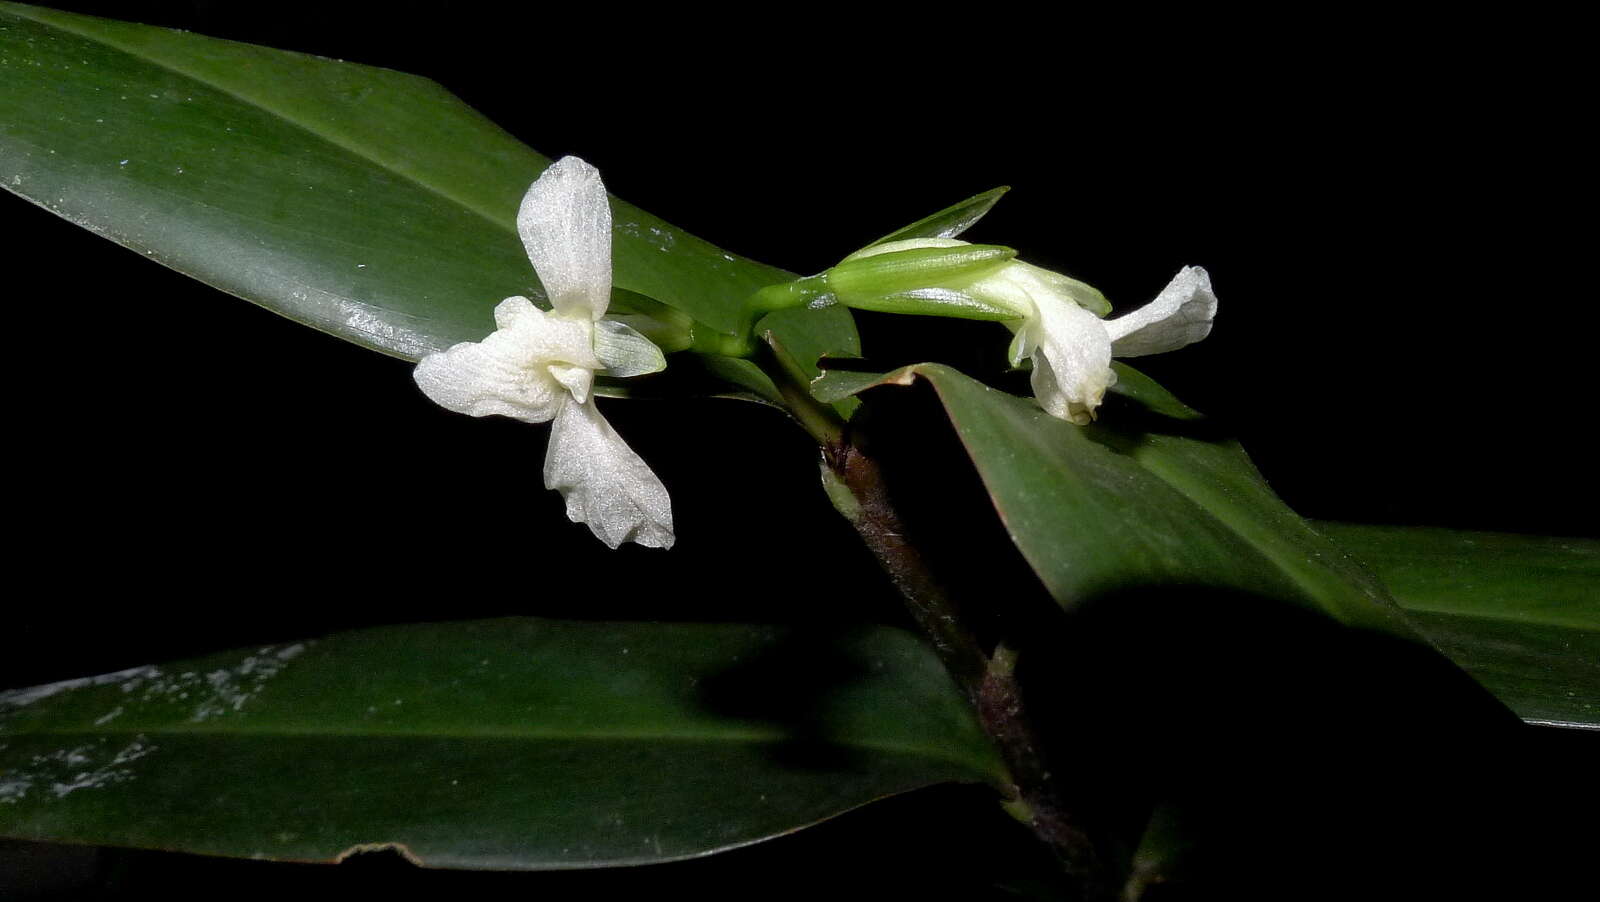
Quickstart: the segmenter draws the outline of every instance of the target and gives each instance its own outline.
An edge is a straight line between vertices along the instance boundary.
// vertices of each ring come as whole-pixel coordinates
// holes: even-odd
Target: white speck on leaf
[[[128,691],[127,685],[160,672],[154,667],[139,667],[113,673],[63,681],[42,686],[0,692],[0,710],[22,707],[65,691],[86,687],[116,684],[122,684],[124,691]]]
[[[286,662],[301,653],[306,646],[303,642],[280,649],[270,646],[258,649],[257,654],[247,656],[232,668],[219,669],[206,674],[204,678],[205,688],[210,688],[210,696],[195,708],[190,718],[190,722],[204,722],[216,717],[243,710],[247,703],[259,693],[269,680],[275,677],[287,666]],[[191,678],[182,688],[188,688],[200,681]]]
[[[319,319],[328,318],[342,328],[361,333],[381,348],[413,356],[420,356],[429,352],[440,350],[437,339],[399,324],[402,319],[416,319],[416,317],[380,307],[351,298],[340,297],[324,291],[317,291],[314,295],[310,293],[296,293],[295,299],[307,304],[308,312],[314,312]]]
[[[0,782],[0,804],[14,804],[25,797],[32,784],[30,780],[18,777]]]
[[[33,756],[27,767],[16,769],[9,773],[6,781],[0,784],[0,803],[14,803],[26,796],[34,785],[48,785],[53,796],[59,799],[81,790],[98,788],[134,779],[134,773],[127,765],[155,751],[157,747],[141,734],[107,758],[106,749],[90,745],[82,745]]]

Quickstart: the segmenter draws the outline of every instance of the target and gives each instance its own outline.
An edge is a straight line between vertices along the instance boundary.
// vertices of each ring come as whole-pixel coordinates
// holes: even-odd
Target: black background
[[[900,12],[890,24],[851,10],[776,7],[735,13],[642,12],[590,4],[557,12],[388,6],[148,2],[48,4],[414,72],[432,77],[545,155],[578,154],[600,168],[612,192],[731,251],[806,273],[909,221],[999,183],[1014,189],[968,238],[1016,246],[1024,258],[1095,283],[1122,309],[1144,302],[1184,263],[1208,267],[1222,304],[1214,333],[1203,344],[1140,366],[1239,435],[1279,494],[1307,517],[1579,535],[1592,533],[1593,294],[1571,215],[1586,210],[1558,23],[1373,19],[1144,20],[1112,26],[1086,15],[1016,15],[1000,7]],[[606,415],[667,483],[675,502],[677,549],[606,551],[541,488],[542,429],[448,415],[415,392],[407,364],[348,346],[163,269],[11,196],[0,199],[12,352],[11,602],[0,637],[0,685],[25,685],[187,654],[383,622],[522,614],[817,622],[900,618],[882,577],[816,488],[814,453],[804,435],[769,410],[728,402],[606,404]],[[891,871],[1015,837],[976,814],[988,804],[955,790],[887,805],[723,862],[650,869],[648,877],[506,877],[480,891],[591,890],[601,879],[693,883],[708,875],[768,873],[819,861],[878,861]],[[1006,335],[967,324],[861,315],[868,355],[887,364],[940,358],[998,380]],[[192,872],[233,879],[222,865],[149,855],[120,861],[134,887]],[[603,572],[604,588],[573,589],[558,573]],[[968,811],[966,832],[937,828],[947,810]],[[349,880],[280,868],[270,880]],[[987,549],[955,564],[980,573]],[[866,835],[895,838],[868,853]],[[948,440],[928,419],[927,442]]]

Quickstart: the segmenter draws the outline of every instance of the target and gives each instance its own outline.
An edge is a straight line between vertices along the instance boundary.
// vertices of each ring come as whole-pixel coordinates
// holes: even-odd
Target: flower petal
[[[1117,380],[1111,367],[1111,343],[1103,322],[1091,312],[1070,302],[1040,304],[1039,317],[1023,326],[1028,336],[1018,335],[1024,347],[1032,345],[1033,367],[1031,381],[1037,401],[1052,416],[1081,425],[1089,424],[1105,392]]]
[[[1217,308],[1217,300],[1206,271],[1200,267],[1184,267],[1153,301],[1139,309],[1104,324],[1113,341],[1112,352],[1117,357],[1141,356],[1171,351],[1201,340],[1209,334]]]
[[[1059,273],[1029,264],[1022,263],[1017,269],[1049,293],[1071,299],[1074,303],[1100,317],[1111,313],[1111,305],[1102,293],[1091,285]]]
[[[660,348],[644,335],[625,323],[608,319],[595,322],[594,350],[596,356],[604,365],[606,375],[616,377],[632,377],[663,371],[666,367],[666,360]]]
[[[1031,319],[1045,306],[1051,304],[1069,304],[1087,309],[1098,315],[1108,312],[1110,307],[1100,292],[1088,284],[1024,262],[1013,260],[960,287],[962,291],[988,303],[1012,310],[1020,317]]]
[[[551,429],[544,470],[545,487],[560,491],[566,501],[567,514],[572,521],[586,523],[598,538],[613,549],[626,540],[650,547],[670,548],[674,541],[670,502],[665,487],[644,462],[622,440],[592,404],[569,401],[562,405]]]
[[[560,399],[554,381],[524,366],[521,356],[504,344],[487,341],[479,343],[460,343],[443,352],[429,354],[421,360],[413,372],[413,378],[427,397],[449,410],[473,416],[503,415],[532,423],[544,422],[554,418]]]
[[[495,308],[498,329],[480,342],[464,342],[424,357],[413,371],[413,378],[427,397],[450,410],[474,416],[501,415],[533,423],[547,422],[555,416],[566,393],[551,372],[551,363],[585,367],[599,367],[591,348],[592,324],[585,320],[572,320],[543,312],[524,297],[510,297]]]
[[[577,402],[582,403],[587,400],[593,383],[594,372],[591,368],[562,364],[550,364],[548,369],[553,379],[565,387]]]
[[[609,306],[611,283],[611,214],[607,194],[596,169],[578,158],[568,155],[550,166],[530,187],[521,203],[517,222],[519,234],[555,312],[598,320]]]
[[[507,336],[504,340],[523,348],[528,361],[563,364],[595,370],[603,365],[594,352],[594,324],[586,318],[573,318],[541,310],[525,297],[516,296],[503,300],[493,312],[499,330],[494,334]]]

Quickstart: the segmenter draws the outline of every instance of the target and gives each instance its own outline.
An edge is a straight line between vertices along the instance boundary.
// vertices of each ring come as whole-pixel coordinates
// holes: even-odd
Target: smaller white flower
[[[1149,304],[1115,319],[1103,320],[1078,302],[1081,289],[1052,292],[1047,281],[1000,274],[1015,298],[1029,300],[1035,310],[1022,321],[1011,349],[1013,366],[1028,356],[1032,362],[1031,383],[1040,405],[1053,416],[1082,426],[1092,421],[1106,391],[1117,381],[1111,358],[1141,356],[1175,350],[1205,338],[1209,333],[1218,303],[1204,268],[1185,266]]]
[[[1184,267],[1149,304],[1113,320],[1100,319],[1111,308],[1101,293],[1086,283],[1013,259],[959,283],[919,292],[919,296],[931,299],[947,294],[952,304],[986,304],[1014,312],[1017,317],[1004,322],[1017,333],[1010,349],[1012,365],[1019,366],[1026,357],[1032,362],[1031,383],[1040,406],[1054,416],[1082,426],[1092,421],[1105,393],[1116,381],[1111,358],[1141,356],[1175,350],[1208,336],[1218,303],[1207,273],[1200,267]],[[923,238],[879,244],[853,255],[850,259],[915,248],[960,246],[967,242],[945,238]]]
[[[597,370],[616,376],[640,375],[665,368],[661,350],[628,326],[602,318],[609,304],[611,283],[611,214],[606,192],[595,168],[571,155],[553,164],[529,187],[518,213],[518,231],[553,308],[548,313],[521,296],[504,299],[494,311],[497,330],[479,342],[465,342],[423,358],[414,371],[414,380],[429,398],[450,410],[474,416],[502,415],[533,423],[553,421],[544,468],[545,486],[562,493],[570,520],[586,523],[598,538],[614,549],[626,540],[652,547],[670,548],[674,540],[669,497],[662,483],[595,409],[590,390]]]

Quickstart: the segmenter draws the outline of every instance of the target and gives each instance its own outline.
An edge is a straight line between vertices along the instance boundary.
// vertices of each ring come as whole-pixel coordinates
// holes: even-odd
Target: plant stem
[[[936,577],[920,550],[913,544],[889,494],[879,463],[865,452],[846,422],[830,407],[813,399],[801,372],[778,348],[760,361],[783,394],[798,422],[822,447],[824,487],[837,510],[846,517],[900,592],[909,612],[975,710],[980,724],[999,750],[1012,781],[1008,806],[1054,853],[1081,900],[1114,899],[1118,888],[1114,850],[1075,810],[1066,785],[1052,779],[1039,733],[1029,716],[1016,675],[1016,652],[1002,643],[987,654],[955,600]]]

